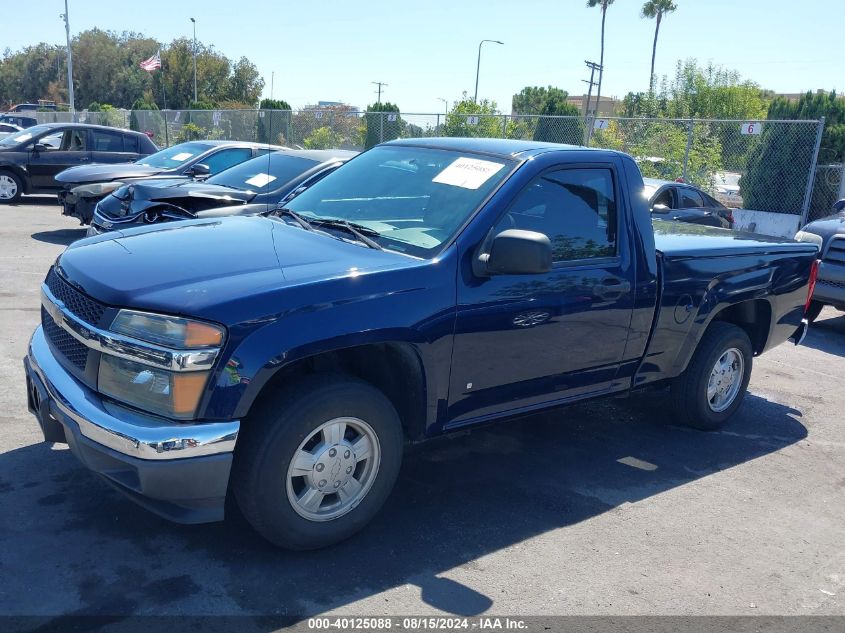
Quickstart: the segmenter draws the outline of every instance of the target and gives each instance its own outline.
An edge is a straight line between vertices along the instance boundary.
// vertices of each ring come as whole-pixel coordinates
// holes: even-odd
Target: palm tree
[[[650,77],[649,84],[649,92],[653,93],[654,77],[654,70],[656,54],[657,41],[661,22],[664,15],[675,11],[679,7],[671,0],[649,0],[643,5],[641,17],[651,19],[656,18],[656,25],[653,46]]]
[[[601,40],[600,63],[599,79],[597,89],[596,110],[597,112],[600,102],[601,88],[604,66],[605,32],[605,28],[606,12],[609,5],[613,4],[614,0],[588,0],[587,7],[592,8],[598,6],[601,8],[602,21],[601,22]],[[586,115],[590,115],[588,111]]]

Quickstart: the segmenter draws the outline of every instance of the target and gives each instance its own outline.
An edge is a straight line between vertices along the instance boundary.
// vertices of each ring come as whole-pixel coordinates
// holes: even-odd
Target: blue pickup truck
[[[351,536],[373,518],[395,484],[405,444],[477,424],[649,386],[666,386],[677,424],[715,430],[728,420],[744,399],[754,356],[790,339],[801,342],[818,249],[815,245],[687,224],[652,221],[638,165],[623,153],[534,142],[485,139],[421,139],[389,142],[360,155],[268,215],[197,220],[115,232],[74,242],[56,261],[41,288],[42,317],[25,358],[29,408],[36,414],[46,441],[67,443],[85,466],[142,505],[175,521],[189,523],[222,520],[226,495],[232,494],[252,526],[273,543],[295,549],[318,548]]]

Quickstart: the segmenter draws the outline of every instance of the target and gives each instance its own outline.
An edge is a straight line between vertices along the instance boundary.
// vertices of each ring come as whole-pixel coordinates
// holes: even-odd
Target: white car
[[[715,196],[718,200],[727,206],[733,208],[738,208],[742,206],[742,200],[739,183],[742,174],[734,172],[720,171],[714,174]]]
[[[4,138],[12,134],[23,130],[24,129],[16,125],[10,123],[0,122],[0,139]]]

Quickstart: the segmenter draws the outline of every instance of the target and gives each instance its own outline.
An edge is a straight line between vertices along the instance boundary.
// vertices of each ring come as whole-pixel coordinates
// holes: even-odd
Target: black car
[[[121,187],[98,203],[88,233],[89,237],[108,231],[146,225],[151,223],[205,217],[252,214],[273,210],[279,203],[314,183],[357,154],[353,151],[339,150],[292,150],[273,153],[246,161],[202,182],[177,180],[141,181]]]
[[[209,140],[187,142],[170,147],[131,163],[116,164],[95,164],[72,167],[58,174],[55,179],[63,186],[58,195],[64,215],[78,217],[83,224],[90,224],[97,202],[126,183],[141,179],[180,179],[201,178],[219,173],[235,165],[272,151],[284,150],[284,147],[249,142]]]
[[[644,178],[645,190],[650,202],[652,213],[655,218],[666,220],[674,220],[710,226],[725,228],[732,228],[734,223],[731,209],[722,204],[705,192],[689,184],[685,183],[648,178]]]
[[[30,127],[0,140],[0,204],[18,201],[22,194],[45,193],[55,193],[61,188],[55,178],[57,174],[72,166],[92,162],[113,163],[130,162],[153,153],[158,149],[145,134],[102,126],[68,123],[52,123]]]
[[[38,124],[37,118],[34,116],[14,112],[16,113],[5,113],[0,116],[0,123],[8,123],[25,129],[34,126]]]
[[[795,240],[816,244],[820,250],[820,259],[815,288],[806,314],[809,321],[816,319],[825,305],[829,305],[845,312],[845,199],[841,199],[833,206],[834,214],[806,224],[795,236]]]

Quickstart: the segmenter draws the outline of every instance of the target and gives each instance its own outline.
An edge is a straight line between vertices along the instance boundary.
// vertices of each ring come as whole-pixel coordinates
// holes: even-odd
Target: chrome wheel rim
[[[711,372],[707,388],[707,394],[708,404],[711,410],[717,413],[725,411],[735,400],[740,390],[744,375],[744,361],[742,353],[736,348],[730,348],[723,353],[716,362]]]
[[[349,417],[339,417],[325,422],[316,429],[302,442],[292,458],[287,471],[286,484],[288,500],[295,511],[304,518],[313,521],[326,521],[336,519],[357,507],[366,496],[376,479],[380,462],[380,447],[376,433],[369,424],[357,418]]]
[[[10,177],[6,175],[0,175],[0,199],[9,200],[16,196],[18,189],[17,183]]]

